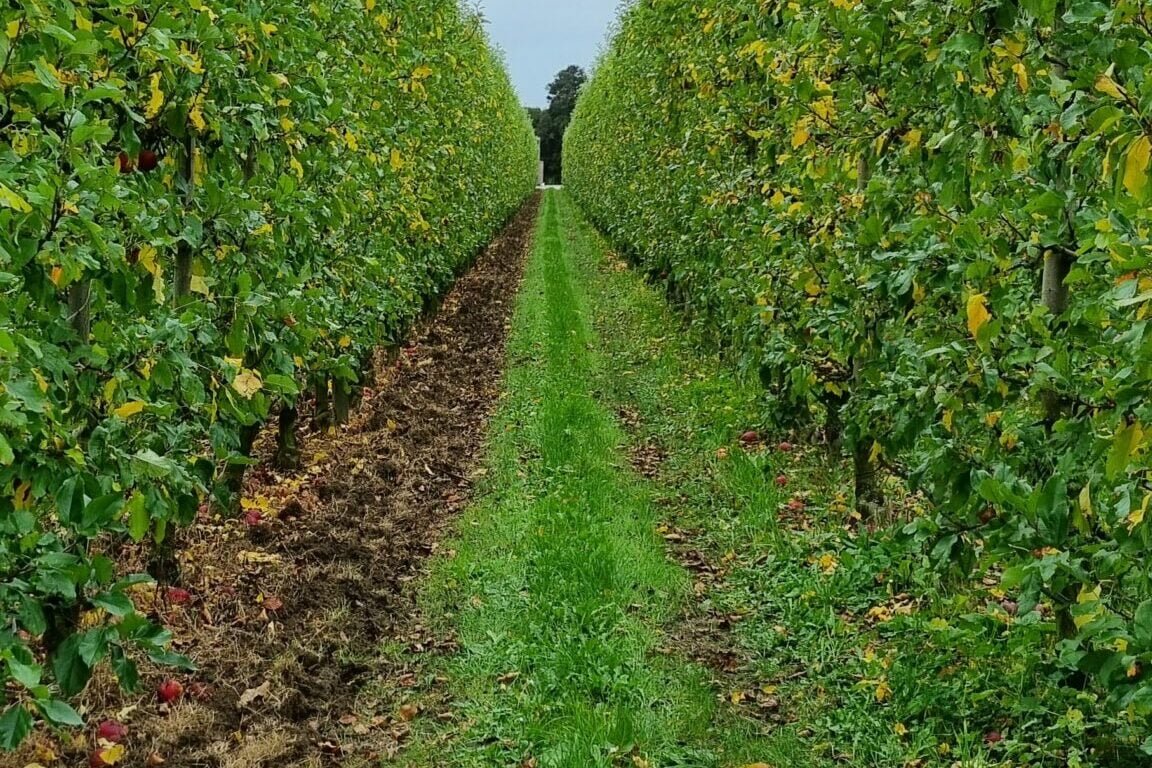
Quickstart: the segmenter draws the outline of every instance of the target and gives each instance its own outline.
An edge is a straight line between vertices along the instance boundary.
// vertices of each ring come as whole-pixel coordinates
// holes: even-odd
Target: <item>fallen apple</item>
[[[178,587],[169,587],[167,590],[167,596],[169,601],[174,604],[180,605],[189,603],[192,599],[192,595],[188,590]]]
[[[119,722],[114,720],[106,720],[101,722],[97,729],[96,735],[98,739],[115,744],[124,741],[128,733],[127,728]]]
[[[180,699],[184,691],[184,686],[178,681],[169,679],[162,682],[158,688],[158,698],[161,703],[168,704],[174,703]]]
[[[777,486],[782,487],[787,486],[790,481],[787,475],[782,474],[776,477],[776,481]]]
[[[780,452],[785,453],[790,453],[794,450],[794,446],[790,443],[785,441],[778,444],[777,448]]]
[[[744,445],[752,445],[757,443],[761,440],[758,432],[749,430],[741,435],[740,440]]]

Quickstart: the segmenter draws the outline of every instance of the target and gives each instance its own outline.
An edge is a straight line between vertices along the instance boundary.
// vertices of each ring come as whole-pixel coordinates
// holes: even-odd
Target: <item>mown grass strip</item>
[[[451,556],[438,562],[427,591],[426,615],[451,618],[462,650],[445,667],[455,701],[456,730],[427,735],[402,759],[411,765],[445,757],[444,747],[433,744],[446,736],[452,766],[536,765],[542,768],[584,768],[615,765],[710,766],[742,765],[744,729],[714,730],[718,702],[704,670],[659,651],[663,640],[660,628],[674,617],[691,591],[687,573],[669,560],[657,530],[659,517],[651,485],[631,472],[624,452],[625,436],[602,396],[606,382],[616,375],[600,352],[601,342],[590,323],[592,301],[573,262],[597,258],[598,243],[571,230],[578,224],[565,197],[555,191],[547,196],[514,322],[505,400],[495,424],[482,497],[463,521]]]

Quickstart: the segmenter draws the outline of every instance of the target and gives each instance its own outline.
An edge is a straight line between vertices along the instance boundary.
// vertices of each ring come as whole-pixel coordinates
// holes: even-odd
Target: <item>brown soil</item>
[[[418,653],[445,646],[418,623],[414,584],[460,508],[468,501],[487,422],[500,393],[509,318],[534,229],[539,199],[534,197],[447,296],[438,313],[414,333],[414,340],[378,372],[378,389],[368,392],[352,424],[337,434],[311,435],[302,444],[303,470],[281,474],[264,464],[250,472],[243,499],[248,523],[207,515],[187,533],[180,554],[183,592],[169,589],[138,596],[176,636],[176,648],[197,662],[197,673],[178,677],[186,693],[175,706],[157,704],[155,692],[163,671],[147,669],[140,700],[125,700],[108,678],[95,679],[84,703],[93,726],[104,718],[118,718],[130,729],[124,766],[161,765],[171,768],[241,768],[369,765],[398,750],[414,712],[403,700],[403,689],[420,684],[402,662],[380,655],[384,645]],[[68,744],[52,744],[43,736],[33,749],[56,751],[65,765],[85,765],[94,740],[90,733]],[[260,450],[270,454],[270,435],[263,436]]]

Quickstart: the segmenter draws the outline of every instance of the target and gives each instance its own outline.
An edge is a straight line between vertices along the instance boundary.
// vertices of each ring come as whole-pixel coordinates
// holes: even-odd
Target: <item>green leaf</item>
[[[42,673],[42,669],[39,665],[33,664],[26,664],[13,658],[8,660],[8,667],[10,676],[26,688],[31,689],[41,684]]]
[[[3,434],[0,434],[0,466],[9,466],[15,461],[15,456],[12,448],[10,444]]]
[[[118,592],[110,592],[94,597],[92,600],[93,604],[104,609],[113,616],[118,617],[123,617],[135,611],[132,601],[125,594]]]
[[[80,652],[81,636],[74,634],[67,638],[57,650],[53,660],[53,672],[63,694],[68,697],[76,696],[83,691],[91,677],[92,672],[91,668],[83,659]]]
[[[137,492],[133,495],[128,504],[127,514],[129,535],[137,543],[142,542],[149,532],[151,521],[144,495]]]
[[[10,752],[15,750],[31,732],[33,725],[32,716],[22,704],[18,703],[10,706],[0,718],[0,751]]]
[[[124,505],[123,494],[119,493],[114,493],[92,500],[84,509],[82,521],[83,529],[99,529],[107,527]]]
[[[1135,613],[1133,625],[1133,633],[1136,640],[1147,650],[1152,650],[1152,600],[1147,600],[1140,604]]]
[[[83,727],[84,721],[73,707],[61,700],[53,699],[45,702],[39,702],[38,706],[45,719],[57,726]]]
[[[1108,479],[1116,479],[1126,471],[1133,453],[1140,444],[1143,438],[1143,430],[1138,422],[1121,428],[1115,435],[1112,447],[1107,460],[1106,471]]]
[[[7,708],[0,719],[0,750],[7,752],[13,752],[32,731],[32,715],[20,704],[15,704]]]

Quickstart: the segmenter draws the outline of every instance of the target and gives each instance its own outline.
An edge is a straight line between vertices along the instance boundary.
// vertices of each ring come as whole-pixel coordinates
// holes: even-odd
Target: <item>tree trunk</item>
[[[282,407],[279,415],[278,424],[277,449],[276,460],[278,467],[285,470],[294,470],[300,467],[300,453],[297,440],[296,430],[299,414],[298,409],[294,406],[286,403]]]
[[[871,448],[866,440],[859,440],[855,446],[853,451],[856,509],[864,521],[874,520],[884,505],[883,491],[880,484],[881,478],[878,464],[871,458]]]
[[[191,284],[193,273],[193,249],[188,243],[181,241],[177,250],[173,289],[175,306],[181,307],[187,304],[191,295]],[[195,166],[197,147],[195,136],[191,132],[185,142],[183,164],[181,174],[186,184],[185,201],[186,211],[192,207],[196,182],[195,175]]]
[[[335,424],[338,426],[344,426],[349,422],[351,410],[351,395],[352,391],[351,386],[348,382],[340,380],[334,383],[333,398],[333,408]]]
[[[238,463],[229,465],[225,471],[223,480],[229,492],[232,509],[235,510],[239,505],[243,490],[243,482],[248,465]],[[259,435],[261,428],[260,423],[241,427],[240,432],[240,444],[238,453],[245,458],[250,458],[254,444]]]
[[[315,426],[320,432],[325,432],[332,427],[334,422],[329,389],[329,378],[321,376],[315,380],[315,412],[313,416]]]
[[[68,301],[70,324],[82,343],[87,343],[91,332],[91,314],[90,310],[91,294],[91,281],[83,280],[72,285],[68,291]]]
[[[1064,314],[1067,308],[1069,293],[1065,281],[1069,274],[1072,264],[1071,258],[1063,252],[1050,252],[1045,256],[1042,285],[1042,303],[1053,315],[1058,317]]]

